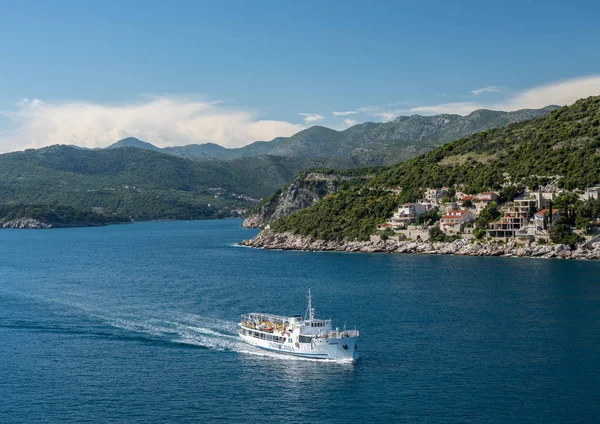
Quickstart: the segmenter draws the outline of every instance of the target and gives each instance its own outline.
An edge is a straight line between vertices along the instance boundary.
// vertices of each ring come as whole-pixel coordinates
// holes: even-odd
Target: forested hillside
[[[319,202],[312,207],[275,221],[271,227],[276,231],[290,231],[323,239],[346,238],[365,238],[373,232],[377,223],[385,219],[399,203],[416,200],[427,187],[459,186],[468,193],[477,193],[486,189],[499,189],[505,184],[520,183],[534,189],[539,185],[555,180],[559,186],[569,190],[588,187],[600,184],[600,97],[590,97],[567,107],[551,112],[547,116],[523,123],[513,124],[505,128],[488,130],[447,144],[407,162],[379,170],[367,181],[350,181],[339,187],[336,194]],[[401,195],[394,195],[389,188],[401,188]]]
[[[88,150],[65,146],[52,146],[47,148],[0,155],[0,203],[11,205],[59,205],[88,211],[95,207],[102,207],[108,212],[142,219],[165,218],[205,218],[230,216],[230,209],[250,208],[253,204],[236,196],[244,195],[259,198],[268,194],[277,186],[284,184],[299,170],[295,163],[284,158],[268,157],[242,159],[226,162],[212,160],[194,161],[138,148]]]

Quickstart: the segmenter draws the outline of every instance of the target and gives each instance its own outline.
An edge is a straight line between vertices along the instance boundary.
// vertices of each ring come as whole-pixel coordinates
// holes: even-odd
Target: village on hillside
[[[387,239],[425,241],[450,241],[459,237],[479,240],[486,239],[506,240],[517,239],[545,243],[565,239],[579,241],[590,239],[596,235],[598,229],[596,219],[575,219],[574,203],[583,204],[598,201],[600,187],[593,187],[575,192],[569,192],[558,188],[555,183],[545,187],[540,187],[535,191],[512,186],[501,191],[487,191],[474,195],[463,193],[458,189],[446,187],[425,189],[423,197],[415,202],[403,203],[388,220],[378,225],[377,235],[372,236],[372,240]],[[399,195],[401,189],[389,189]],[[560,230],[565,234],[556,234]]]

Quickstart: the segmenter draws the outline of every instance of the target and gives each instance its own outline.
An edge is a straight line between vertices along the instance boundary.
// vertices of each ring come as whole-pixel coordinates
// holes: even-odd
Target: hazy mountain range
[[[201,218],[230,216],[231,210],[249,208],[253,203],[243,196],[265,197],[293,179],[297,172],[312,168],[350,168],[396,163],[429,151],[446,142],[480,131],[503,126],[544,115],[556,107],[542,109],[505,112],[478,110],[467,116],[449,115],[400,117],[388,123],[365,123],[340,131],[317,126],[306,129],[290,137],[277,138],[269,142],[256,142],[241,148],[229,149],[210,143],[177,147],[160,148],[135,138],[126,138],[104,149],[87,149],[61,145],[0,155],[0,203],[7,205],[37,205],[64,206],[87,211],[94,207],[102,207],[107,212],[140,219],[173,218]]]
[[[347,158],[339,164],[345,166],[392,164],[416,156],[444,143],[458,139],[474,133],[493,128],[498,128],[544,115],[559,106],[550,106],[540,109],[530,109],[508,112],[480,109],[466,116],[447,114],[431,116],[401,116],[392,121],[384,123],[369,122],[356,125],[342,131],[338,131],[320,126],[314,126],[299,132],[291,137],[279,137],[269,141],[258,141],[243,147],[229,149],[213,143],[195,144],[183,146],[159,148],[151,144],[131,137],[117,142],[107,148],[134,147],[158,151],[186,158],[210,158],[222,160],[268,155],[302,158]]]

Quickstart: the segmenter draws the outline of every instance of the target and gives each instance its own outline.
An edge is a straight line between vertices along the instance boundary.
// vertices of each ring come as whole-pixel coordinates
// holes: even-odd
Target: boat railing
[[[322,332],[314,336],[317,338],[331,339],[334,338],[355,337],[359,337],[359,331],[357,330],[341,330],[343,331],[335,330],[334,330],[326,332]]]

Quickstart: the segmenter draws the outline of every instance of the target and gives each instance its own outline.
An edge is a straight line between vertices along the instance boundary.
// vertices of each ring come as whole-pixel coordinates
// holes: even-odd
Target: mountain
[[[291,232],[326,240],[341,239],[366,239],[374,231],[376,224],[387,218],[398,204],[418,199],[428,187],[458,186],[465,192],[474,194],[489,189],[499,189],[506,184],[521,184],[533,189],[550,182],[571,191],[600,184],[600,97],[591,97],[551,112],[545,116],[534,120],[510,125],[504,128],[487,130],[444,145],[434,150],[403,163],[370,171],[368,179],[348,179],[339,184],[333,193],[329,193],[310,207],[273,221],[270,228],[277,232]],[[261,204],[256,207],[254,212],[272,209],[277,206]],[[331,173],[343,176],[346,171],[331,171]],[[280,198],[270,198],[270,202],[278,203]]]
[[[354,156],[360,158],[360,162],[366,165],[376,165],[389,164],[408,159],[442,144],[486,129],[503,127],[510,124],[542,116],[558,107],[549,106],[543,109],[508,112],[485,110],[478,110],[466,116],[444,114],[433,116],[401,116],[390,122],[384,123],[375,123],[369,122],[353,126],[343,131],[336,131],[328,128],[317,126],[306,129],[288,138],[276,138],[266,153],[273,155],[300,157],[339,157]],[[256,147],[265,148],[263,143],[255,143],[238,150],[243,155],[252,155]]]
[[[259,198],[267,195],[290,180],[294,174],[306,167],[306,163],[288,158],[267,156],[237,159],[229,161],[205,160],[189,160],[143,148],[126,147],[96,150],[80,149],[67,146],[57,145],[39,149],[0,155],[0,205],[52,205],[69,207],[88,211],[95,207],[101,207],[108,213],[114,213],[139,219],[176,218],[202,218],[230,216],[232,209],[248,209],[253,203],[248,197]]]
[[[266,155],[299,158],[323,159],[328,158],[343,158],[342,165],[347,166],[354,164],[367,166],[393,164],[419,155],[447,142],[484,130],[503,127],[516,122],[520,122],[542,116],[559,107],[549,106],[541,109],[531,109],[508,112],[485,110],[477,110],[466,116],[447,114],[431,116],[401,116],[390,122],[384,123],[369,122],[356,125],[342,131],[338,131],[320,126],[314,126],[301,131],[290,137],[281,137],[268,141],[259,141],[240,148],[228,149],[212,143],[160,148],[134,138],[127,138],[108,147],[135,147],[149,149],[187,158],[212,158],[222,160],[260,156]]]
[[[151,150],[156,151],[161,151],[161,149],[151,144],[152,143],[145,142],[133,137],[127,137],[116,142],[106,147],[106,149],[110,149],[130,147],[135,147],[135,148]]]
[[[249,209],[253,199],[265,197],[291,180],[301,170],[330,168],[343,169],[406,159],[444,142],[449,135],[472,131],[481,126],[494,126],[548,112],[539,110],[514,112],[477,111],[466,117],[451,115],[401,117],[392,122],[383,124],[366,123],[341,131],[320,127],[312,127],[287,138],[278,138],[268,142],[257,142],[240,149],[227,149],[212,143],[174,147],[160,148],[132,137],[121,140],[104,149],[83,149],[70,146],[57,146],[0,155],[0,205],[35,205],[45,211],[47,206],[72,208],[78,211],[88,211],[99,207],[107,213],[142,219],[228,217],[232,210]],[[305,200],[297,204],[306,207],[340,185],[339,179],[332,181],[327,191],[323,191],[317,179],[301,189]],[[283,202],[273,216],[282,216],[292,212]],[[292,194],[289,204],[295,204]]]
[[[211,158],[224,160],[229,158],[228,149],[213,143],[207,143],[203,144],[195,144],[183,146],[168,147],[161,149],[165,153],[172,154],[178,156],[188,158]]]

